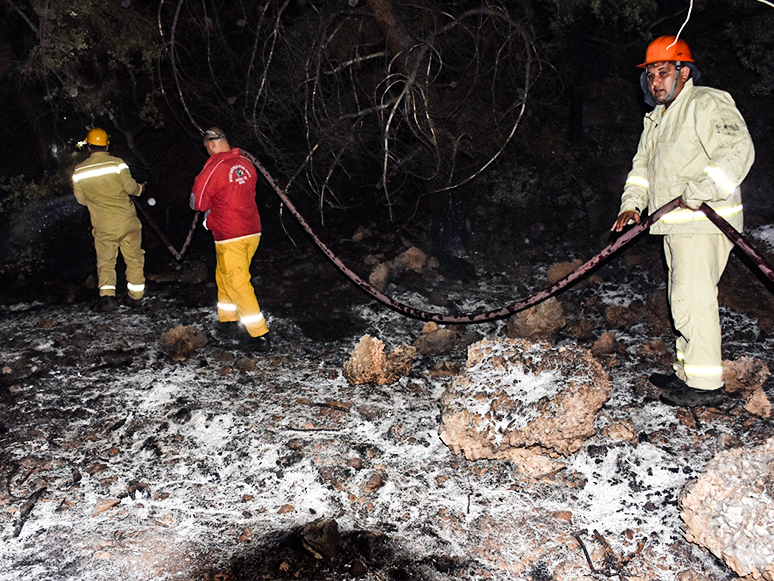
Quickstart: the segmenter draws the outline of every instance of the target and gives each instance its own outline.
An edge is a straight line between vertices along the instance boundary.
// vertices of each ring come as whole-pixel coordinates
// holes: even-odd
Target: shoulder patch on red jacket
[[[250,170],[243,164],[236,164],[230,167],[229,174],[229,182],[232,183],[236,182],[241,185],[246,183],[248,179],[252,177]]]

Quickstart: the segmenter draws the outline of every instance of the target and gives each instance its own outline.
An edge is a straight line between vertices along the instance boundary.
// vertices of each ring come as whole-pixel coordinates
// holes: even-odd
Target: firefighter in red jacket
[[[250,347],[257,351],[264,351],[270,348],[269,331],[251,283],[250,264],[259,244],[261,235],[261,222],[255,200],[257,176],[255,166],[235,148],[231,148],[224,132],[218,126],[206,130],[203,136],[204,145],[210,157],[195,181],[191,196],[191,209],[205,212],[204,226],[213,233],[216,252],[216,281],[218,289],[218,313],[221,329],[230,336],[235,336],[238,323],[243,324],[249,335]]]

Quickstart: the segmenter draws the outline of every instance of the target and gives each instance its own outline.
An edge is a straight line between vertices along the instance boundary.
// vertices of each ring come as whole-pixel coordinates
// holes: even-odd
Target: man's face
[[[657,104],[666,104],[670,93],[674,84],[678,84],[671,99],[675,99],[683,87],[690,71],[687,67],[682,69],[678,72],[674,62],[659,62],[647,65],[647,77],[652,96]]]

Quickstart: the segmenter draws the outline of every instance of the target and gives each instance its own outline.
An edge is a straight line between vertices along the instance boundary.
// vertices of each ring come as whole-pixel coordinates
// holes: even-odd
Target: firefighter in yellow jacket
[[[98,310],[110,310],[115,307],[116,283],[116,261],[119,248],[126,264],[127,292],[130,306],[138,306],[145,293],[144,262],[144,252],[141,246],[141,225],[130,196],[140,196],[145,184],[139,184],[134,180],[126,163],[121,159],[108,154],[109,137],[103,129],[95,128],[87,132],[86,143],[90,154],[89,158],[77,165],[72,176],[74,194],[78,202],[89,209],[96,252],[100,301]]]
[[[611,230],[620,231],[629,223],[640,223],[640,214],[647,208],[652,212],[678,196],[682,199],[680,207],[665,215],[649,229],[652,234],[664,235],[664,248],[668,270],[668,295],[674,324],[678,333],[674,374],[652,374],[650,380],[668,402],[683,406],[714,405],[723,399],[721,335],[717,296],[717,285],[727,262],[733,244],[697,209],[705,202],[741,232],[743,224],[742,204],[740,186],[754,161],[754,148],[745,122],[730,95],[723,91],[693,84],[700,76],[686,42],[671,36],[656,38],[647,48],[641,81],[646,101],[656,108],[644,117],[644,127],[623,192],[619,215]]]

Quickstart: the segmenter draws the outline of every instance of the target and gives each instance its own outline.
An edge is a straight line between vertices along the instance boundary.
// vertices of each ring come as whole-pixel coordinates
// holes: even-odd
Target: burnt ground
[[[21,580],[168,579],[533,579],[674,579],[681,571],[712,581],[736,578],[722,562],[682,538],[677,498],[682,488],[721,449],[762,444],[772,433],[772,420],[752,415],[733,397],[717,408],[680,409],[663,404],[645,380],[651,372],[668,370],[673,337],[667,314],[659,239],[643,237],[559,297],[568,321],[553,342],[591,348],[605,332],[615,331],[614,343],[598,355],[611,378],[613,396],[597,417],[598,433],[557,472],[538,480],[525,477],[507,462],[469,461],[455,455],[438,439],[439,397],[465,363],[467,343],[505,336],[506,320],[463,329],[456,345],[440,355],[420,354],[409,375],[391,385],[348,385],[341,368],[360,337],[367,333],[384,341],[388,351],[416,340],[424,326],[375,302],[348,281],[296,230],[289,232],[297,248],[280,232],[260,247],[254,264],[255,286],[272,331],[272,352],[259,355],[217,332],[210,240],[198,237],[183,266],[173,264],[147,231],[149,289],[143,308],[103,314],[93,311],[93,289],[81,278],[14,287],[0,310],[0,578]],[[555,262],[588,258],[610,240],[605,236],[574,238],[533,223],[518,245],[495,233],[477,240],[466,268],[429,268],[393,279],[387,293],[417,308],[464,312],[501,306],[544,288],[547,268]],[[772,367],[773,294],[735,253],[720,287],[726,360],[755,356]],[[414,243],[411,236],[371,234],[355,245],[348,235],[326,241],[358,272],[367,276],[373,260],[389,260]],[[196,326],[209,340],[191,356],[175,359],[161,349],[161,335],[177,325]],[[637,436],[629,442],[608,437],[604,427],[630,421]],[[337,522],[338,538],[329,528],[321,537],[304,528],[320,518]],[[753,226],[758,248],[767,249],[765,225]],[[204,265],[210,272],[197,282]]]

